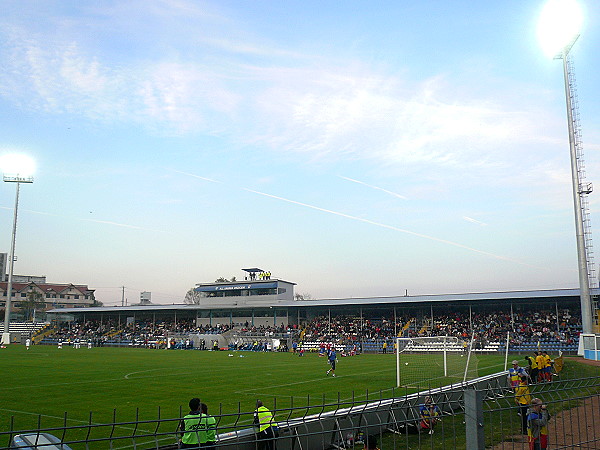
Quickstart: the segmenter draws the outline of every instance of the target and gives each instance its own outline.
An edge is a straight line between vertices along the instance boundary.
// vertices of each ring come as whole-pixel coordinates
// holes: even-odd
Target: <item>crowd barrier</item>
[[[367,435],[376,436],[382,450],[394,448],[446,448],[450,449],[521,448],[525,439],[520,429],[521,422],[505,372],[466,382],[404,395],[400,391],[392,392],[391,398],[373,398],[376,394],[360,400],[353,398],[327,402],[308,401],[308,406],[277,408],[277,400],[271,407],[278,425],[277,450],[362,448],[361,441]],[[17,434],[37,435],[54,435],[64,444],[73,449],[121,449],[126,448],[167,450],[177,448],[177,427],[181,418],[160,419],[160,410],[156,419],[142,421],[139,416],[128,422],[97,423],[90,412],[88,424],[69,426],[69,417],[65,414],[62,426],[44,427],[45,417],[39,416],[39,428],[32,430],[18,430],[12,426],[0,433],[0,448],[5,448]],[[551,442],[561,442],[564,447],[555,446],[551,448],[568,448],[585,444],[589,448],[600,448],[600,420],[597,416],[600,387],[600,378],[595,377],[560,381],[532,386],[532,395],[542,397],[554,416],[549,426]],[[217,449],[253,450],[257,448],[257,431],[252,424],[253,411],[216,414],[218,437]],[[441,420],[432,434],[422,432],[420,410],[426,396],[430,396],[438,407]]]

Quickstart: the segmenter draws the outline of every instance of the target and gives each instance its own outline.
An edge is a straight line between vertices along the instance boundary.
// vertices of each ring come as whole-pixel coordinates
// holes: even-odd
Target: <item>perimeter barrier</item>
[[[278,399],[264,403],[274,414],[278,432],[276,446],[277,450],[362,449],[366,436],[375,437],[380,449],[522,449],[528,448],[513,390],[508,384],[506,373],[499,373],[467,382],[405,395],[399,390],[388,392],[390,398],[385,398],[382,392],[344,399],[339,397],[335,400],[304,398],[301,406],[293,406],[298,398],[288,399],[289,407],[277,407]],[[177,430],[185,410],[176,418],[162,418],[160,409],[154,414],[138,409],[134,420],[118,421],[117,411],[113,411],[113,420],[103,423],[97,422],[91,412],[85,424],[65,413],[59,421],[40,415],[34,429],[18,429],[15,417],[11,418],[7,430],[0,431],[0,448],[11,448],[11,443],[23,442],[23,436],[40,449],[150,449],[165,450],[176,449],[180,434]],[[600,378],[593,377],[549,382],[530,386],[532,396],[541,398],[552,415],[548,428],[551,448],[600,448]],[[216,419],[217,437],[216,449],[230,449],[249,450],[261,448],[265,442],[258,440],[253,411],[243,411],[240,403],[236,412],[224,412],[220,405],[218,414],[210,414]],[[421,413],[427,396],[432,399],[435,421],[424,422]],[[61,444],[48,443],[48,436],[55,436]]]

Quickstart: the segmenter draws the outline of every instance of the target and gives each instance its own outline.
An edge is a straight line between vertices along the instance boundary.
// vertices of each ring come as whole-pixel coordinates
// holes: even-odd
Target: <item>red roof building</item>
[[[69,308],[87,307],[96,305],[94,294],[94,290],[89,289],[87,285],[61,284],[53,283],[41,283],[37,282],[19,283],[17,282],[12,284],[12,305],[18,309],[20,306],[20,302],[25,302],[30,297],[32,292],[36,292],[40,295],[37,298],[45,303],[44,309]],[[0,307],[5,307],[7,296],[7,282],[0,282]]]

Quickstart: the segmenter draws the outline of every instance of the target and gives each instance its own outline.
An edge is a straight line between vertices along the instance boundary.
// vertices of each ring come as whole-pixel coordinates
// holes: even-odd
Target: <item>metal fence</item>
[[[406,395],[394,391],[389,399],[381,395],[367,395],[365,399],[350,398],[329,402],[310,398],[304,399],[302,406],[294,406],[294,400],[288,408],[278,408],[276,400],[266,406],[273,411],[278,427],[277,450],[300,449],[346,449],[363,448],[362,442],[366,436],[376,437],[380,450],[395,449],[528,449],[526,438],[523,434],[513,391],[508,385],[506,375],[502,373],[466,382]],[[92,412],[85,423],[73,426],[73,419],[65,413],[58,425],[55,420],[50,426],[48,417],[39,415],[35,429],[18,430],[11,419],[8,430],[0,431],[0,448],[9,448],[15,435],[28,434],[38,440],[39,448],[61,448],[41,445],[46,433],[56,436],[62,443],[73,449],[177,449],[179,418],[162,418],[160,410],[153,414],[140,409],[130,421],[119,420],[116,410],[110,423],[97,423]],[[531,386],[532,396],[541,398],[547,405],[552,417],[549,427],[550,448],[600,448],[600,377],[560,381]],[[253,411],[242,411],[240,405],[236,412],[225,412],[220,407],[218,414],[212,414],[216,419],[218,436],[217,449],[237,449],[241,450],[262,448],[253,425]],[[439,419],[432,428],[423,425],[421,409],[427,395],[431,397],[437,408]]]

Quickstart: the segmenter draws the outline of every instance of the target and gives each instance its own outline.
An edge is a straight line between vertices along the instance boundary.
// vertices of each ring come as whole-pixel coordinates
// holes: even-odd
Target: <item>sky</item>
[[[296,291],[317,298],[335,298],[567,288],[578,287],[575,230],[562,62],[544,53],[536,31],[544,0],[330,2],[265,0],[260,2],[175,0],[139,1],[5,0],[0,19],[0,155],[22,153],[36,160],[35,183],[21,185],[16,248],[15,274],[46,276],[48,282],[87,284],[105,305],[137,302],[141,291],[151,291],[153,303],[181,303],[190,287],[222,277],[243,279],[242,268],[259,267],[277,278],[296,283]],[[600,177],[600,1],[580,0],[584,18],[580,37],[571,50],[576,78],[587,180],[593,182]],[[14,183],[0,184],[0,251],[9,253],[15,195]],[[600,247],[600,204],[597,193],[589,196],[592,226]]]

